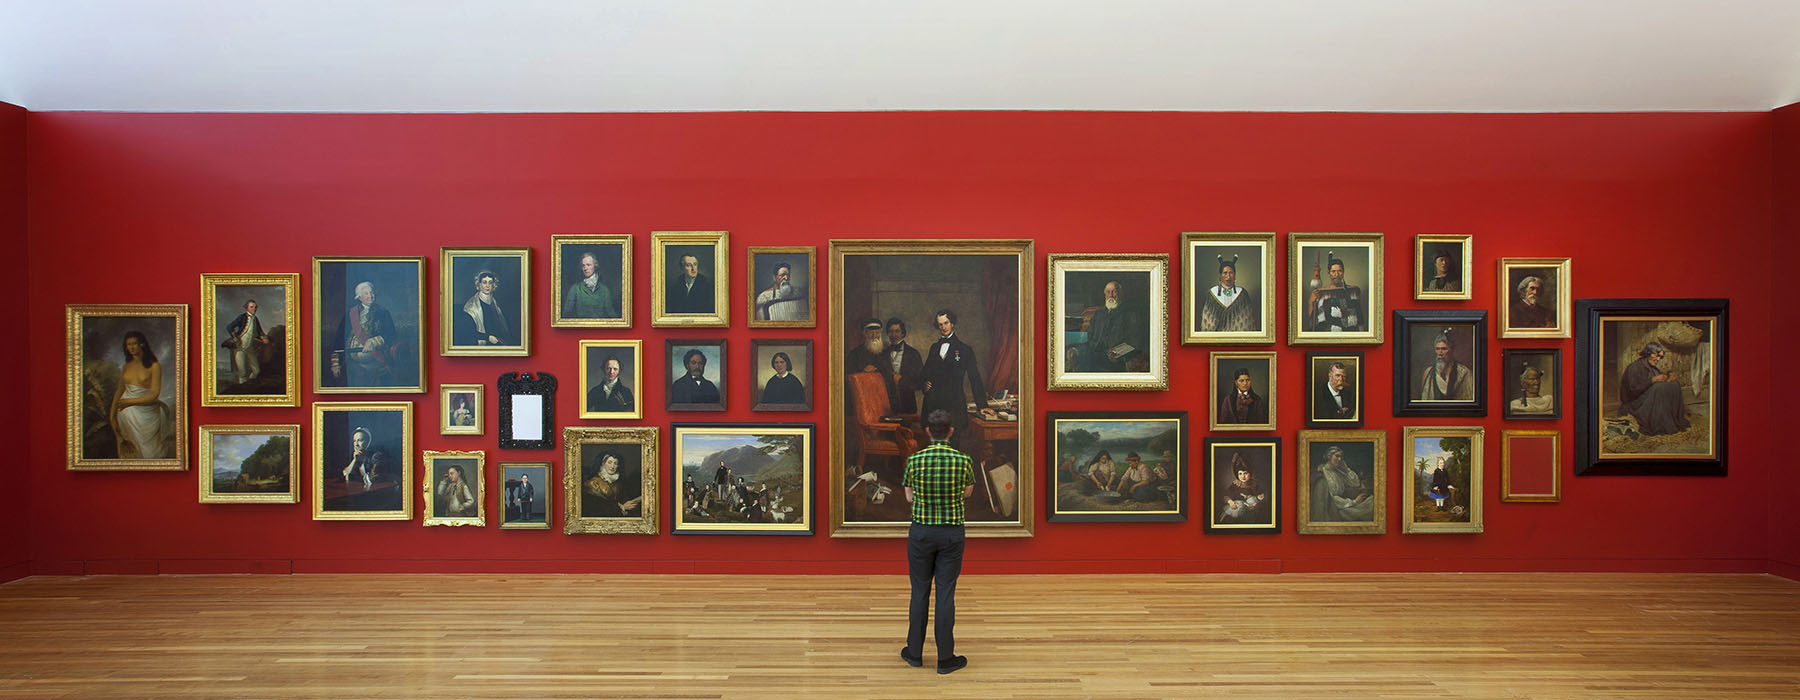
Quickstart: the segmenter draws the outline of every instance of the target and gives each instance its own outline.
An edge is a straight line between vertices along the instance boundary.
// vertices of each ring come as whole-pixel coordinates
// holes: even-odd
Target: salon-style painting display
[[[410,520],[413,516],[413,403],[408,401],[382,402],[313,402],[313,438],[310,474],[313,520]]]
[[[1049,256],[1048,304],[1049,308],[1048,390],[1166,390],[1168,386],[1167,310],[1168,256],[1159,254],[1053,254]]]
[[[71,470],[184,470],[188,469],[187,340],[188,307],[184,304],[67,305],[66,309],[66,467]]]
[[[652,231],[651,291],[652,299],[652,327],[729,327],[729,233],[724,231]]]
[[[1181,343],[1186,344],[1270,344],[1275,343],[1276,305],[1282,291],[1276,284],[1276,233],[1212,233],[1190,232],[1182,234],[1182,320]]]
[[[298,393],[299,274],[201,274],[200,364],[202,406],[298,406]]]
[[[446,247],[441,249],[440,317],[439,322],[441,354],[445,356],[528,356],[531,348],[530,290],[531,248]]]
[[[313,262],[313,314],[311,347],[313,388],[316,393],[425,393],[425,332],[424,289],[425,259],[421,257],[314,257]]]
[[[568,234],[551,236],[552,327],[577,328],[630,328],[632,324],[632,236],[628,234],[598,234],[586,235]]]
[[[1379,233],[1289,233],[1288,322],[1289,345],[1381,345],[1384,341],[1384,289],[1383,234]]]
[[[1576,304],[1576,335],[1579,358],[1576,363],[1575,474],[1580,475],[1726,475],[1728,386],[1728,299],[1581,299]]]

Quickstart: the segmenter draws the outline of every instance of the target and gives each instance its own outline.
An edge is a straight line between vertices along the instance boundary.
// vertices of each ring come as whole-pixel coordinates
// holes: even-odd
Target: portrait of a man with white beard
[[[1086,323],[1086,341],[1076,348],[1075,366],[1079,371],[1096,372],[1132,372],[1134,363],[1142,365],[1149,336],[1141,301],[1124,299],[1124,289],[1118,280],[1108,280],[1102,289],[1101,306],[1093,310]],[[1134,371],[1145,371],[1142,366]]]

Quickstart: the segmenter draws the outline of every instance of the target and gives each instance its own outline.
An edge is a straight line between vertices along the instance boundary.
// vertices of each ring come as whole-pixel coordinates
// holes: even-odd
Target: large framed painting
[[[202,425],[199,429],[198,452],[198,501],[204,503],[299,503],[298,479],[300,425]]]
[[[554,512],[553,501],[556,489],[551,487],[550,476],[551,464],[547,462],[500,462],[498,466],[499,476],[503,489],[503,505],[500,529],[550,529],[550,513]]]
[[[813,407],[813,339],[752,339],[750,353],[752,365],[748,374],[751,378],[750,392],[753,411],[811,411]]]
[[[1205,467],[1206,519],[1202,528],[1208,534],[1278,534],[1281,530],[1281,504],[1286,496],[1281,491],[1281,437],[1233,436],[1229,437],[1209,437],[1205,439]]]
[[[1271,344],[1275,342],[1276,301],[1281,295],[1276,283],[1276,233],[1211,233],[1189,232],[1182,234],[1182,264],[1183,274],[1181,343],[1186,344]]]
[[[1168,386],[1167,310],[1168,256],[1159,254],[1053,254],[1049,256],[1049,305],[1048,390],[1166,390]]]
[[[642,417],[642,407],[637,393],[643,384],[642,340],[582,340],[578,342],[579,354],[579,379],[582,390],[575,393],[580,404],[578,411],[579,417],[585,419],[637,419]]]
[[[937,409],[948,412],[955,429],[949,443],[972,456],[977,469],[975,489],[968,502],[968,534],[975,537],[1030,537],[1034,520],[1033,422],[1020,411],[1033,405],[1033,243],[1029,240],[837,240],[831,241],[829,325],[831,374],[830,439],[832,533],[833,537],[904,537],[911,513],[900,491],[905,458],[929,443],[920,420]],[[916,345],[907,339],[907,329],[925,329]]]
[[[815,456],[814,423],[675,423],[671,425],[670,480],[680,486],[671,490],[672,534],[809,535],[814,533],[813,494]]]
[[[443,247],[440,254],[440,353],[445,356],[530,356],[531,341],[531,249],[527,247]]]
[[[1047,447],[1050,463],[1056,465],[1046,501],[1049,522],[1137,522],[1184,521],[1188,518],[1187,411],[1052,411],[1047,414]]]
[[[1728,363],[1727,328],[1728,299],[1585,299],[1576,301],[1575,332],[1580,359],[1576,366],[1575,474],[1580,475],[1726,475]]]
[[[201,274],[200,364],[202,375],[201,406],[298,406],[299,275],[291,273],[268,274]]]
[[[566,234],[551,236],[552,276],[552,327],[597,328],[631,328],[632,321],[632,236],[628,234]]]
[[[314,257],[313,262],[312,378],[315,393],[425,393],[424,257]]]
[[[1503,390],[1503,418],[1510,420],[1559,420],[1562,416],[1562,348],[1503,348],[1502,352],[1501,375]]]
[[[1468,234],[1417,234],[1414,238],[1414,298],[1418,300],[1467,300],[1472,298],[1472,236]]]
[[[1300,534],[1385,534],[1387,519],[1387,432],[1383,430],[1303,430],[1298,432],[1296,461],[1297,529]]]
[[[1210,354],[1211,373],[1209,429],[1213,431],[1271,431],[1276,429],[1277,404],[1277,352],[1233,352],[1217,351]]]
[[[1288,320],[1288,341],[1290,345],[1381,345],[1384,341],[1384,292],[1383,233],[1294,233],[1289,235]]]
[[[665,339],[665,363],[667,373],[664,379],[668,388],[665,398],[665,409],[672,411],[723,411],[727,404],[727,340],[722,338],[705,339]]]
[[[1499,338],[1570,338],[1573,319],[1571,311],[1572,296],[1571,259],[1565,258],[1501,258],[1498,263],[1499,274],[1498,288]]]
[[[1559,502],[1561,498],[1561,432],[1556,430],[1503,430],[1502,435],[1502,488],[1500,500],[1504,502]]]
[[[747,249],[747,270],[750,275],[746,297],[748,305],[748,326],[753,328],[766,327],[816,328],[816,246],[752,246]]]
[[[425,508],[424,526],[484,526],[486,522],[485,451],[449,451],[427,450],[421,454],[425,475],[422,497]]]
[[[1364,355],[1358,351],[1317,351],[1307,353],[1306,426],[1312,428],[1340,429],[1360,427],[1363,423],[1364,393],[1363,379]]]
[[[1394,310],[1393,315],[1396,344],[1393,353],[1394,371],[1393,416],[1487,416],[1487,311],[1456,309],[1452,310]]]
[[[656,534],[659,528],[658,495],[658,429],[654,427],[565,427],[563,431],[564,451],[564,534]]]
[[[188,307],[184,304],[106,304],[66,306],[66,457],[69,470],[184,470],[188,469],[187,340]]]
[[[440,435],[484,435],[485,415],[485,386],[480,384],[444,384],[439,386]]]
[[[410,520],[413,515],[413,403],[409,401],[380,402],[313,402],[313,436],[310,485],[314,520]]]
[[[729,323],[729,239],[726,231],[652,231],[652,327],[727,327]]]
[[[1403,532],[1409,534],[1479,533],[1483,531],[1483,496],[1484,428],[1477,426],[1410,426],[1404,428],[1404,464],[1409,467],[1403,490]]]

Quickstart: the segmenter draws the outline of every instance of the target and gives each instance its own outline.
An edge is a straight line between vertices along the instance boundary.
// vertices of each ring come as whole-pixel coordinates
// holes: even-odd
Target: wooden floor
[[[903,577],[363,575],[31,578],[0,586],[0,698],[460,698],[465,697],[818,698],[1727,698],[1800,697],[1800,582],[1760,575],[1375,575],[965,576],[959,591],[958,650],[971,658],[967,670],[936,676],[929,640],[923,670],[901,664],[906,592]]]

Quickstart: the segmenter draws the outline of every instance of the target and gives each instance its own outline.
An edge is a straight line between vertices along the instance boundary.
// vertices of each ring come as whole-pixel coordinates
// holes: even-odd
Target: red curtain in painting
[[[1018,390],[1018,306],[1021,301],[1017,270],[1018,260],[1012,256],[994,256],[987,262],[983,287],[984,308],[991,330],[990,356],[985,364],[988,368],[987,387],[990,394],[1002,388]],[[984,406],[987,396],[978,403]]]

